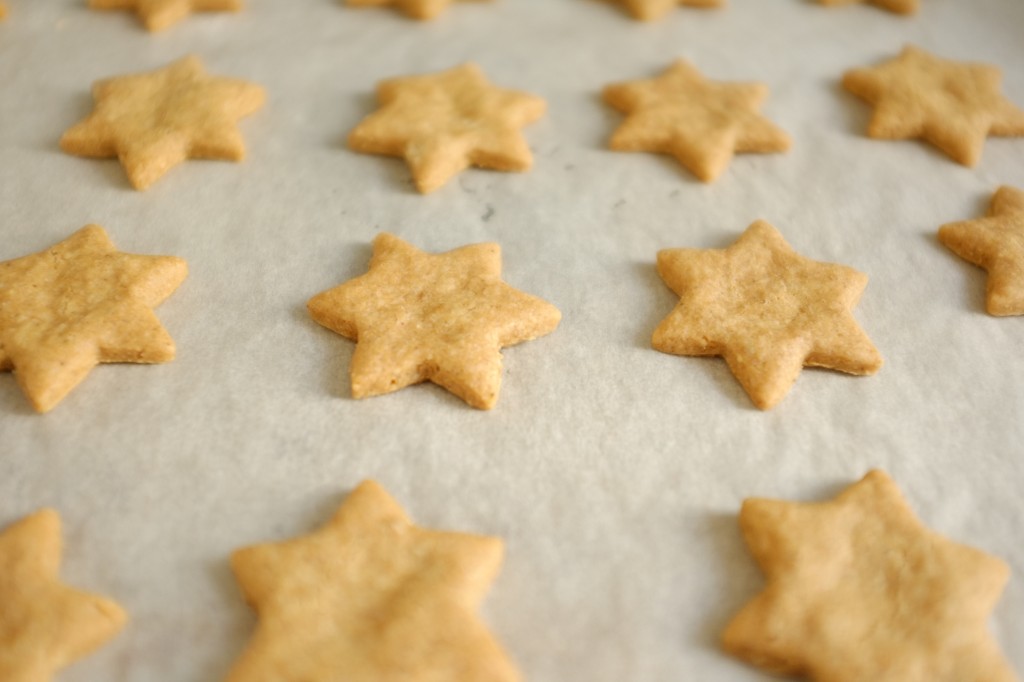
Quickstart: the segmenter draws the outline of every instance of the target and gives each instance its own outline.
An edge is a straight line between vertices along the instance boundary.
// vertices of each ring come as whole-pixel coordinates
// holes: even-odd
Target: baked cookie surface
[[[242,0],[89,0],[89,6],[94,9],[107,10],[133,10],[138,14],[147,29],[151,31],[159,31],[167,28],[194,12],[237,11],[241,9],[243,4]]]
[[[503,544],[498,538],[431,530],[416,526],[380,485],[366,480],[351,493],[329,523],[314,533],[288,541],[254,546],[234,552],[230,562],[239,584],[260,618],[256,633],[227,677],[227,682],[280,682],[284,680],[372,682],[519,682],[519,672],[475,612],[502,562]]]
[[[44,509],[14,523],[0,533],[0,679],[10,682],[47,682],[61,669],[102,646],[122,629],[127,619],[125,612],[111,600],[83,592],[62,583],[58,576],[62,550],[60,517],[54,510]]]
[[[617,0],[634,18],[644,21],[650,21],[662,18],[670,12],[674,7],[683,6],[699,8],[710,8],[719,7],[725,5],[725,0]]]
[[[866,276],[848,267],[814,261],[795,253],[775,228],[763,221],[755,222],[727,249],[669,249],[658,252],[657,269],[663,280],[681,298],[675,309],[659,325],[652,336],[652,346],[659,351],[680,355],[720,355],[757,407],[770,410],[786,395],[804,366],[824,367],[858,375],[874,374],[882,365],[882,358],[851,313],[868,281]]]
[[[475,407],[490,410],[497,402],[502,376],[502,347],[534,339],[555,330],[561,313],[549,303],[511,287],[501,280],[501,256],[498,244],[475,244],[440,254],[428,254],[386,232],[375,239],[368,273],[315,296],[307,303],[312,318],[332,331],[357,341],[350,368],[352,397],[360,398],[393,392],[412,384],[431,380]]]
[[[434,19],[457,0],[345,0],[347,5],[355,7],[365,7],[394,6],[408,16],[419,20]],[[479,2],[484,0],[469,0]]]
[[[0,370],[14,370],[17,381],[37,411],[46,412],[56,406],[97,364],[106,362],[161,363],[174,359],[174,342],[151,310],[171,295],[188,274],[186,262],[176,257],[134,255],[117,251],[101,226],[89,225],[43,252],[0,263]]]
[[[62,150],[72,154],[100,158],[118,157],[132,185],[139,190],[146,189],[172,168],[189,159],[217,159],[239,161],[245,157],[245,145],[236,127],[238,120],[255,112],[263,106],[266,95],[261,87],[244,81],[208,75],[198,57],[189,56],[150,73],[122,76],[100,81],[93,85],[95,109],[89,117],[65,132],[60,142]]]
[[[1010,575],[1005,562],[972,548],[952,542],[928,529],[916,518],[894,482],[883,471],[874,470],[829,502],[812,504],[760,499],[744,500],[739,520],[746,545],[765,575],[766,587],[735,616],[721,636],[725,650],[771,672],[805,676],[817,682],[1015,682],[1016,678],[988,630],[987,621]]]
[[[417,189],[423,193],[432,192],[469,166],[505,171],[525,171],[532,166],[532,155],[519,129],[539,119],[545,113],[546,105],[542,99],[526,93],[498,88],[489,83],[480,68],[472,64],[466,64],[440,73],[396,78],[381,82],[376,89],[380,108],[362,121],[348,136],[349,146],[354,150],[367,153],[404,157],[411,170]]]

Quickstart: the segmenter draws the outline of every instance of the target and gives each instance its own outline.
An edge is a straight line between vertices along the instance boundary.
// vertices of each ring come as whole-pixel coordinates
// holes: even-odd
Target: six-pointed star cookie
[[[659,19],[669,12],[672,8],[681,5],[700,8],[709,8],[718,7],[724,4],[724,0],[618,0],[636,19],[647,21]]]
[[[868,131],[869,137],[881,139],[923,138],[959,163],[973,167],[979,162],[987,136],[1024,136],[1024,111],[1014,105],[1001,94],[1001,72],[990,65],[963,63],[942,59],[914,46],[907,46],[898,57],[876,67],[851,70],[844,75],[842,83],[846,89],[875,107]]]
[[[94,157],[118,157],[134,187],[140,190],[145,189],[171,169],[188,158],[242,160],[245,152],[242,138],[236,127],[237,121],[262,107],[265,97],[263,88],[244,81],[207,75],[198,57],[189,56],[153,72],[119,77],[97,82],[92,89],[97,106],[89,117],[66,132],[60,141],[62,149],[72,154]]]
[[[223,11],[239,11],[242,7],[242,0],[89,0],[89,6],[94,9],[109,10],[135,10],[142,19],[147,29],[151,31],[162,30],[183,19],[192,12]]]
[[[174,358],[175,344],[151,310],[168,297],[187,276],[186,262],[174,257],[134,255],[117,251],[102,228],[91,224],[45,251],[0,264],[0,370],[14,370],[18,382],[38,412],[50,411],[100,362],[161,363]]]
[[[518,672],[475,612],[500,566],[503,550],[498,538],[429,530],[415,526],[394,500],[377,484],[367,480],[351,493],[330,523],[310,535],[280,543],[259,545],[235,552],[231,565],[249,603],[258,611],[259,625],[252,641],[227,677],[227,682],[278,682],[286,680],[313,682],[465,682],[469,681],[518,682]]]
[[[1008,567],[1001,560],[944,538],[921,525],[888,475],[874,470],[830,502],[813,504],[757,499],[744,501],[739,521],[747,546],[766,576],[767,586],[730,622],[723,635],[724,649],[772,672],[805,676],[820,682],[1012,682],[1016,679],[985,626],[987,619],[1009,577]]]
[[[477,65],[466,64],[456,68],[435,74],[397,78],[384,81],[378,85],[377,96],[381,108],[363,120],[349,135],[349,146],[356,151],[405,157],[419,192],[428,193],[442,186],[453,176],[470,165],[504,171],[524,171],[532,165],[531,153],[519,129],[541,117],[547,107],[542,99],[526,93],[498,88],[490,84]]]
[[[314,297],[307,303],[311,315],[318,323],[357,342],[350,370],[353,397],[360,398],[392,392],[414,383],[430,381],[444,387],[474,407],[488,410],[496,404],[502,376],[501,348],[553,332],[561,318],[558,310],[547,302],[517,290],[502,281],[500,246],[490,243],[470,245],[443,254],[428,254],[386,232],[375,239],[368,273]]]
[[[948,224],[941,227],[938,234],[940,241],[962,258],[986,269],[988,273],[986,309],[990,314],[999,316],[1024,315],[1024,192],[1010,187],[1000,187],[993,197],[987,217],[978,219]]]
[[[58,573],[61,557],[60,519],[56,512],[46,509],[25,518],[0,533],[0,680],[7,682],[47,682],[60,669],[100,647],[119,632],[127,619],[123,610],[112,601],[74,589],[60,582]]]
[[[895,13],[904,14],[913,14],[918,10],[919,4],[919,0],[817,0],[821,5],[835,6],[866,2],[890,11]]]
[[[678,60],[656,79],[627,82],[606,86],[603,94],[606,102],[628,116],[611,137],[610,146],[613,150],[669,153],[703,181],[710,182],[717,178],[729,164],[735,152],[779,152],[787,150],[791,144],[788,135],[757,112],[767,95],[767,89],[761,84],[720,83],[707,80],[687,62]]]
[[[867,282],[866,276],[848,267],[814,261],[795,253],[775,228],[763,221],[756,221],[734,244],[723,250],[671,249],[658,252],[657,270],[669,287],[681,297],[678,305],[655,330],[651,343],[656,350],[679,355],[721,355],[757,407],[770,410],[783,398],[797,378],[803,366],[819,366],[861,375],[876,373],[882,363],[881,356],[851,314]]]
[[[360,7],[395,6],[409,16],[418,19],[431,19],[437,16],[455,0],[346,0],[348,5]]]

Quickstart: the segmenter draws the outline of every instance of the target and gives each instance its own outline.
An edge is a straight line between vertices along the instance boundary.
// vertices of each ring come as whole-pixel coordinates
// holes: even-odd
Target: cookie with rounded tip
[[[240,11],[243,5],[242,0],[89,0],[89,6],[94,9],[105,10],[127,10],[136,12],[148,30],[154,32],[163,30],[180,21],[193,12]]]
[[[494,682],[520,682],[520,673],[478,616],[479,605],[500,568],[504,546],[499,538],[427,529],[417,526],[379,484],[365,480],[346,499],[331,521],[311,534],[282,542],[258,545],[236,551],[231,558],[232,569],[246,599],[258,613],[259,623],[252,639],[227,676],[226,682],[279,682],[283,680],[371,682],[465,682],[471,680]]]
[[[346,4],[353,7],[369,7],[394,6],[409,17],[420,20],[427,20],[435,18],[451,5],[456,0],[346,0]],[[486,0],[471,0],[477,2]]]
[[[410,168],[417,188],[421,193],[429,193],[444,185],[452,177],[470,166],[503,171],[526,171],[532,166],[532,155],[519,129],[540,118],[547,108],[544,100],[526,93],[498,88],[489,83],[480,68],[473,64],[467,64],[439,73],[390,79],[378,84],[377,95],[380,108],[360,122],[348,137],[349,147],[358,152],[403,157]]]
[[[977,219],[946,224],[939,229],[938,238],[947,247],[962,258],[988,271],[986,307],[988,313],[995,316],[1024,315],[1024,191],[1005,186],[998,189],[992,198],[987,216]]]
[[[765,221],[756,221],[727,249],[669,249],[658,252],[657,269],[664,282],[681,298],[677,305],[652,334],[652,345],[656,350],[677,355],[721,355],[754,404],[763,411],[775,407],[786,395],[805,366],[823,367],[857,375],[875,374],[884,361],[851,313],[868,281],[865,275],[845,266],[813,261],[794,252],[777,230]]]
[[[501,280],[500,246],[492,243],[470,245],[442,254],[428,254],[385,232],[375,239],[368,273],[315,296],[307,303],[311,315],[319,324],[357,342],[350,366],[352,396],[361,398],[389,393],[426,380],[438,384],[478,409],[492,409],[497,402],[502,376],[501,348],[540,337],[556,329],[561,313],[547,302],[513,288]]]
[[[175,344],[151,310],[167,299],[187,276],[187,263],[176,257],[136,255],[117,251],[102,227],[90,224],[43,252],[0,263],[0,370],[14,370],[15,378],[36,410],[44,413],[54,408],[98,363],[163,363],[174,359]]]
[[[755,83],[721,83],[706,79],[686,60],[678,60],[656,78],[608,85],[603,92],[604,101],[627,116],[613,135],[608,146],[616,151],[640,151],[670,154],[703,182],[711,182],[718,178],[731,163],[734,153],[770,153],[787,151],[791,145],[790,136],[758,112],[768,93],[766,86]]]
[[[908,15],[916,13],[919,8],[920,0],[817,0],[817,3],[828,6],[840,6],[861,3],[867,3],[876,6],[894,13]]]
[[[245,155],[245,146],[237,127],[238,120],[260,109],[266,100],[262,87],[244,81],[208,75],[198,57],[189,56],[149,73],[122,76],[100,81],[93,86],[95,108],[90,116],[67,131],[60,140],[61,148],[70,154],[101,158],[118,157],[133,187],[143,191],[174,167],[188,159],[211,159],[241,161]]]
[[[53,509],[43,509],[14,523],[0,533],[0,669],[0,679],[10,682],[50,682],[58,671],[99,648],[123,629],[128,617],[121,607],[109,599],[78,590],[61,582],[59,576],[62,549],[60,516]]]
[[[1024,136],[1024,112],[1001,94],[1001,70],[990,65],[958,62],[941,58],[914,46],[906,46],[899,56],[875,67],[852,69],[843,76],[843,88],[875,107],[867,132],[871,138],[898,140],[920,138],[930,143],[959,164],[975,167],[980,161],[987,136]]]
[[[877,469],[827,503],[801,503],[762,499],[744,500],[738,522],[749,551],[765,575],[766,585],[731,621],[722,634],[722,647],[728,652],[770,672],[805,677],[816,682],[1017,682],[986,625],[1010,574],[1005,562],[978,550],[951,541],[926,528],[913,513],[890,476]]]
[[[634,18],[643,21],[652,21],[662,18],[671,11],[674,7],[683,6],[697,8],[714,8],[725,5],[725,0],[617,0]]]

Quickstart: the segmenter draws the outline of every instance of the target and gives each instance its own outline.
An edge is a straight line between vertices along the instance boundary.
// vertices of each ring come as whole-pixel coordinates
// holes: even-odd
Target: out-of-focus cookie
[[[153,72],[117,77],[97,82],[92,88],[96,106],[89,117],[66,132],[60,141],[65,152],[82,156],[119,159],[134,187],[140,190],[146,189],[169,170],[187,159],[219,159],[241,161],[245,154],[244,142],[236,127],[238,120],[261,109],[266,95],[261,87],[244,81],[207,75],[198,57],[189,56]]]
[[[848,267],[814,261],[795,253],[775,228],[763,221],[755,222],[727,249],[668,249],[657,253],[658,274],[681,299],[675,309],[663,320],[653,334],[652,346],[659,351],[680,355],[720,355],[757,407],[770,410],[786,395],[804,366],[824,367],[858,375],[874,374],[881,366],[883,359],[851,314],[867,282],[867,276]]]
[[[519,129],[543,116],[546,106],[544,100],[523,92],[501,89],[491,85],[477,65],[466,64],[459,67],[435,74],[395,78],[381,82],[376,89],[380,109],[363,120],[348,136],[349,146],[354,150],[367,153],[404,157],[411,170],[417,188],[424,194],[442,186],[453,176],[470,166],[506,171],[524,171],[532,166],[532,155]]]
[[[43,252],[0,263],[0,370],[13,370],[19,384],[37,411],[46,412],[56,406],[99,362],[160,363],[173,360],[176,345],[151,310],[169,296],[187,276],[187,264],[176,257],[134,255],[117,251],[102,228],[91,224]]]
[[[820,4],[830,6],[836,6],[853,4],[858,3],[868,3],[895,13],[902,14],[915,14],[919,7],[919,0],[816,0]]]
[[[628,116],[610,139],[610,148],[620,151],[644,151],[670,154],[704,182],[712,182],[726,169],[737,151],[765,153],[786,151],[791,143],[787,134],[758,112],[768,93],[766,86],[754,83],[722,83],[706,80],[691,64],[679,59],[657,78],[627,82],[607,86],[602,93],[606,102]]]
[[[237,11],[242,8],[242,0],[89,0],[89,6],[94,9],[107,10],[132,10],[138,13],[148,31],[160,31],[180,21],[193,12]]]
[[[922,138],[962,165],[974,167],[980,160],[987,136],[1024,136],[1024,111],[1013,104],[1001,94],[1001,71],[995,67],[983,64],[963,63],[940,58],[914,46],[907,46],[898,57],[876,67],[853,69],[844,75],[842,83],[847,90],[874,106],[874,113],[868,128],[868,136],[879,139],[901,139]]]
[[[963,259],[988,270],[986,308],[990,314],[998,316],[1024,315],[1024,191],[1009,187],[1000,187],[993,196],[987,217],[943,225],[938,232],[939,240]]]
[[[357,341],[350,368],[352,397],[361,398],[393,392],[412,384],[431,380],[479,409],[491,409],[497,402],[502,376],[502,348],[545,335],[557,327],[561,313],[551,304],[511,287],[501,279],[501,247],[492,243],[470,245],[442,254],[428,254],[386,232],[375,239],[368,273],[315,296],[307,303],[312,318],[334,332]]]
[[[347,5],[355,7],[366,7],[393,6],[413,18],[422,20],[433,19],[445,10],[449,6],[456,0],[345,0]]]
[[[497,573],[504,549],[498,538],[429,530],[416,526],[380,485],[368,480],[354,489],[329,524],[308,535],[280,543],[259,545],[236,551],[230,562],[247,600],[259,614],[258,630],[228,676],[226,682],[338,682],[469,682],[519,682],[519,672],[476,614],[478,606]]]
[[[650,21],[662,18],[675,7],[680,5],[697,8],[710,8],[719,7],[725,4],[725,0],[617,0],[634,18],[644,21]]]
[[[722,634],[723,647],[729,652],[771,672],[804,677],[820,682],[1013,682],[1017,680],[987,628],[987,621],[1010,575],[1005,562],[970,547],[955,543],[926,528],[915,516],[892,479],[877,469],[829,502],[812,504],[760,499],[745,499],[738,521],[750,552],[765,574],[767,586],[737,614]]]
[[[60,670],[102,646],[122,629],[127,619],[125,612],[113,601],[75,589],[60,582],[59,575],[62,549],[60,517],[54,510],[44,509],[15,523],[0,533],[0,680],[7,682],[48,682]]]

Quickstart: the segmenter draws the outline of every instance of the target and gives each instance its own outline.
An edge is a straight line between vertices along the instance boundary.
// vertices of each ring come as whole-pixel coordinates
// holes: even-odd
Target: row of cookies
[[[187,57],[154,72],[101,80],[92,87],[96,107],[90,116],[64,133],[60,146],[67,152],[88,157],[118,157],[135,189],[144,189],[186,158],[242,159],[246,150],[235,124],[264,105],[264,89],[244,81],[207,75],[198,57]],[[524,171],[532,165],[532,155],[519,129],[543,116],[546,102],[532,94],[493,87],[476,65],[468,64],[441,73],[387,79],[376,87],[380,109],[363,120],[348,136],[349,147],[362,152],[404,157],[420,192],[433,192],[469,165],[505,171]],[[613,150],[662,152],[672,155],[704,182],[714,181],[727,168],[735,152],[780,152],[790,148],[789,136],[758,112],[768,90],[761,84],[711,82],[681,59],[656,78],[609,85],[604,90],[605,101],[628,116],[609,140]],[[1024,112],[1000,94],[1000,72],[989,65],[954,63],[908,45],[897,58],[873,68],[851,70],[842,78],[845,88],[877,107],[867,133],[875,139],[924,138],[963,165],[977,165],[987,135],[1024,136]]]
[[[549,334],[560,323],[560,312],[550,304],[502,282],[500,248],[497,244],[476,244],[441,254],[428,254],[389,234],[377,236],[368,273],[313,297],[307,305],[313,320],[357,343],[350,369],[352,395],[357,398],[386,394],[425,380],[438,384],[479,409],[490,409],[496,404],[502,377],[501,348]],[[753,401],[761,410],[775,407],[789,391],[804,366],[819,366],[859,375],[874,374],[882,365],[882,357],[851,315],[868,277],[848,267],[814,261],[795,253],[773,226],[759,220],[726,250],[670,249],[657,253],[657,271],[681,301],[652,334],[653,348],[676,355],[721,355]],[[19,384],[39,412],[54,408],[100,362],[160,363],[174,359],[174,342],[150,310],[169,297],[186,277],[187,265],[177,257],[132,255],[117,251],[102,228],[92,225],[40,253],[0,263],[0,370],[14,370]],[[1024,192],[1004,186],[995,193],[989,217],[942,226],[938,237],[960,256],[989,270],[988,311],[995,315],[1024,314]]]
[[[829,502],[812,504],[763,499],[744,500],[738,521],[750,553],[766,576],[766,586],[727,624],[720,641],[726,651],[771,672],[806,676],[819,681],[898,679],[902,682],[1014,682],[1015,675],[985,624],[1011,574],[1004,561],[933,533],[918,520],[890,476],[875,469]],[[258,612],[258,628],[225,679],[229,682],[260,680],[390,680],[448,682],[515,682],[523,677],[476,613],[500,567],[504,546],[499,538],[419,528],[379,484],[367,480],[355,488],[326,526],[302,537],[236,550],[229,563],[247,602]],[[128,615],[113,601],[66,586],[59,579],[61,540],[59,515],[47,508],[11,525],[0,536],[0,679],[46,682],[56,671],[104,644],[124,627]]]

